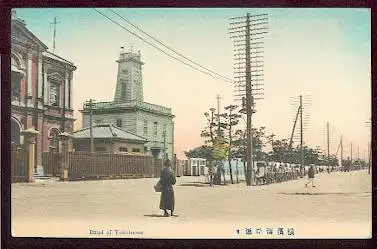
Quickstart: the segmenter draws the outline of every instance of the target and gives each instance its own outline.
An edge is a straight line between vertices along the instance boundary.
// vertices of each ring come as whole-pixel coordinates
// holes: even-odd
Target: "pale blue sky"
[[[246,14],[269,13],[269,32],[266,38],[265,53],[265,99],[257,103],[257,114],[252,118],[255,126],[265,125],[269,133],[273,132],[277,139],[289,137],[293,123],[290,104],[292,97],[300,94],[311,95],[310,119],[305,136],[305,142],[312,146],[320,146],[325,149],[324,130],[326,121],[330,121],[331,131],[331,142],[330,151],[335,154],[340,138],[343,133],[345,156],[349,153],[349,143],[353,142],[355,148],[360,145],[360,156],[363,157],[369,138],[369,131],[365,123],[371,116],[370,96],[371,92],[370,74],[371,62],[370,11],[366,9],[241,9],[237,8],[189,9],[154,9],[116,9],[119,13],[132,22],[170,46],[199,63],[227,77],[233,77],[233,46],[228,34],[229,22],[228,18]],[[121,46],[132,47],[140,51],[144,62],[143,71],[144,97],[145,101],[171,107],[175,115],[175,138],[177,155],[182,155],[181,151],[203,144],[199,134],[205,123],[203,113],[211,107],[216,107],[215,95],[219,94],[222,98],[221,107],[232,103],[232,85],[212,78],[198,72],[168,57],[109,21],[91,9],[17,9],[18,16],[25,20],[28,28],[52,49],[53,30],[51,23],[56,15],[59,22],[57,29],[56,53],[74,62],[78,68],[74,75],[74,110],[82,109],[82,102],[90,98],[103,101],[112,101],[115,90],[117,67],[116,61]],[[135,30],[105,9],[100,9],[129,28]],[[81,116],[76,110],[75,115],[79,123],[74,126],[81,127]]]

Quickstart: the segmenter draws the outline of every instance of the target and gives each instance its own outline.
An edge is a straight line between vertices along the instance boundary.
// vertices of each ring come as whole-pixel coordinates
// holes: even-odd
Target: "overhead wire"
[[[227,77],[221,75],[217,73],[212,70],[205,67],[197,63],[191,59],[181,53],[180,53],[168,46],[163,43],[156,38],[151,35],[147,33],[142,29],[125,18],[121,15],[115,11],[111,9],[108,9],[133,27],[141,32],[164,47],[176,54],[184,58],[194,64],[216,75],[219,77],[223,78],[228,81],[231,81],[231,79]]]
[[[94,12],[95,11],[113,23],[119,26],[126,31],[131,34],[135,36],[146,43],[151,46],[168,56],[198,71],[214,78],[228,83],[232,83],[232,81],[223,79],[218,76],[213,75],[201,69],[187,63],[179,58],[176,57],[172,55],[167,52],[156,46],[150,42],[146,40],[142,37],[128,29],[121,24],[114,20],[110,17],[98,10],[94,8]]]

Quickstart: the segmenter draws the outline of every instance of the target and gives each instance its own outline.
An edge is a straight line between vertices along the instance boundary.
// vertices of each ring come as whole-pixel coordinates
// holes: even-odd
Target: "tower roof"
[[[142,65],[144,65],[144,62],[141,61],[141,55],[139,50],[138,53],[136,53],[132,51],[129,52],[121,52],[119,56],[119,58],[116,62],[120,63],[125,62],[134,62],[138,63]]]

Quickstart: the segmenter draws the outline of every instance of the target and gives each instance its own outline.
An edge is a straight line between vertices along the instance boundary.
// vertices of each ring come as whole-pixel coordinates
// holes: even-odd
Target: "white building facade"
[[[118,63],[118,70],[117,81],[114,98],[114,101],[108,102],[97,102],[92,105],[92,117],[93,123],[111,123],[130,132],[134,133],[147,139],[144,150],[146,154],[153,155],[161,158],[165,152],[171,160],[174,153],[174,124],[173,120],[174,116],[170,108],[145,102],[144,103],[143,96],[142,67],[143,63],[141,59],[140,53],[131,52],[122,52],[119,58],[116,62]],[[90,109],[88,104],[84,104],[82,112],[83,114],[83,127],[90,126],[90,116],[89,118]]]

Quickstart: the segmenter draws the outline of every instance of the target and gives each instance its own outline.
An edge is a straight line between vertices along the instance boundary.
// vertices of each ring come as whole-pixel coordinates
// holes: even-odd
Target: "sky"
[[[308,146],[326,148],[326,121],[330,124],[330,153],[335,154],[342,134],[344,157],[350,156],[351,142],[353,146],[353,158],[357,157],[357,147],[361,158],[368,155],[368,143],[370,139],[370,125],[366,124],[371,118],[371,17],[369,9],[334,8],[330,9],[282,9],[278,8],[272,9],[211,8],[209,9],[126,8],[115,10],[122,16],[177,51],[196,62],[228,78],[233,78],[233,42],[229,37],[229,18],[249,14],[267,13],[269,29],[265,39],[264,76],[264,99],[256,103],[257,112],[253,116],[253,127],[265,126],[267,134],[276,134],[275,139],[289,138],[293,127],[294,117],[292,106],[299,95],[303,95],[304,107],[304,114],[309,117],[304,126],[304,141]],[[53,18],[57,17],[56,42],[55,53],[71,61],[77,66],[73,81],[73,104],[76,130],[82,128],[82,118],[80,112],[83,102],[91,98],[97,101],[112,101],[114,97],[117,73],[117,59],[123,45],[127,50],[132,46],[134,50],[140,50],[142,59],[145,63],[143,70],[144,101],[172,108],[175,126],[175,148],[178,158],[184,158],[183,152],[199,146],[205,143],[199,134],[206,124],[204,113],[212,107],[217,107],[216,95],[220,94],[220,111],[226,106],[234,103],[233,84],[216,79],[195,70],[169,57],[126,31],[91,9],[70,8],[72,9],[16,9],[18,17],[25,20],[27,27],[52,50],[53,38]],[[135,33],[135,29],[107,9],[98,9]],[[245,125],[242,120],[240,128]]]

